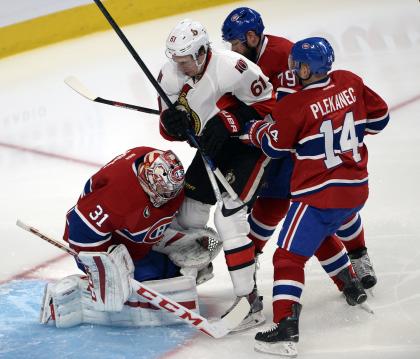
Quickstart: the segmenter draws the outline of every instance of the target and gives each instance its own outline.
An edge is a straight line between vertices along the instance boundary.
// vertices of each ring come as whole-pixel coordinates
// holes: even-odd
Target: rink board
[[[58,329],[53,326],[39,324],[39,310],[43,294],[43,289],[46,282],[38,280],[19,280],[0,285],[0,358],[74,358],[92,358],[105,359],[134,358],[138,359],[145,358],[151,359],[161,357],[182,345],[197,332],[192,328],[186,325],[180,325],[165,327],[122,328],[112,327],[104,327],[92,325],[86,325],[65,329]]]

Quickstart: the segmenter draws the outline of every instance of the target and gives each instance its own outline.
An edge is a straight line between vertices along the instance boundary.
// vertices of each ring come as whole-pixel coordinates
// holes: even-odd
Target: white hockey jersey
[[[264,108],[263,101],[273,100],[273,87],[267,78],[258,66],[239,54],[228,50],[211,50],[208,56],[206,67],[201,78],[197,81],[179,71],[175,62],[170,60],[164,64],[158,79],[163,90],[168,96],[172,103],[177,101],[192,113],[194,133],[199,136],[208,121],[221,110],[216,104],[223,95],[230,94],[247,105],[252,105],[259,112],[258,106],[259,102]],[[166,104],[160,99],[161,112],[167,108]]]

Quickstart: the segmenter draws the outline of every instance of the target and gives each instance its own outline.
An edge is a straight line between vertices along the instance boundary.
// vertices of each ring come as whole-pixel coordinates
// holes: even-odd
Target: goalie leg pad
[[[181,276],[175,278],[151,281],[144,282],[148,287],[172,299],[191,310],[199,313],[198,297],[196,289],[195,278]],[[151,305],[140,294],[134,293],[127,302],[122,312],[126,311],[130,313],[133,326],[154,326],[180,324],[184,322],[165,310],[161,310]],[[115,320],[116,312],[115,314],[113,319]]]
[[[133,276],[134,270],[134,265],[126,247],[122,244],[112,247],[106,252],[80,252],[78,257],[85,267],[90,281],[90,289],[92,300],[95,310],[102,311],[120,311],[131,293],[131,289],[130,280]]]
[[[119,312],[97,311],[88,289],[89,283],[86,276],[73,275],[62,279],[54,284],[50,283],[46,285],[44,298],[41,311],[41,324],[54,324],[58,328],[67,328],[82,324],[90,324],[131,327],[169,325],[183,323],[180,319],[170,313],[150,305],[145,298],[134,292]],[[169,279],[145,282],[151,288],[167,296],[188,308],[199,313],[198,298],[194,279],[187,277],[177,277]]]
[[[79,275],[71,275],[73,276],[66,277],[55,283],[48,283],[45,288],[43,302],[41,308],[40,321],[42,324],[55,323],[57,328],[66,328],[81,324],[83,321],[83,317],[81,299],[81,286],[85,286],[87,289],[88,283],[87,278]],[[85,285],[81,285],[82,281]]]

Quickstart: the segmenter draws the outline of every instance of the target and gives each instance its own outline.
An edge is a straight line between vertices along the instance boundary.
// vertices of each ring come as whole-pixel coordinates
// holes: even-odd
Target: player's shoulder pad
[[[363,82],[363,79],[359,76],[352,72],[347,70],[335,70],[330,73],[330,77],[344,79],[348,81],[352,81],[351,80],[364,83]]]
[[[219,79],[240,78],[248,73],[262,73],[260,67],[240,54],[229,50],[218,50],[214,52],[214,57],[216,61],[217,72]]]

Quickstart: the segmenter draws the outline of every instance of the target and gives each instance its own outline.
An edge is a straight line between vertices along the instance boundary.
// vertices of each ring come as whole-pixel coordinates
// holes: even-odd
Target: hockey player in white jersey
[[[204,27],[196,21],[185,19],[172,30],[166,41],[166,54],[169,58],[162,68],[158,79],[164,91],[175,105],[175,109],[169,108],[159,99],[161,113],[160,132],[165,139],[172,141],[188,141],[191,133],[198,137],[198,141],[204,153],[212,159],[243,202],[250,205],[255,200],[264,169],[270,160],[259,150],[243,144],[237,138],[241,131],[245,122],[262,118],[270,112],[275,101],[272,86],[259,67],[241,55],[227,50],[213,50],[210,46],[208,35]],[[254,243],[247,237],[249,230],[246,213],[246,207],[229,217],[224,217],[219,205],[215,213],[215,224],[221,238],[227,264],[237,299],[245,295],[251,305],[251,312],[237,330],[241,330],[263,323],[264,319],[262,312],[262,299],[257,292],[254,279],[255,265]],[[210,208],[216,201],[201,155],[198,150],[186,174],[185,199],[177,218],[179,225],[185,228],[202,228],[208,221]],[[225,195],[225,205],[235,208],[239,203],[226,203],[232,199]]]

